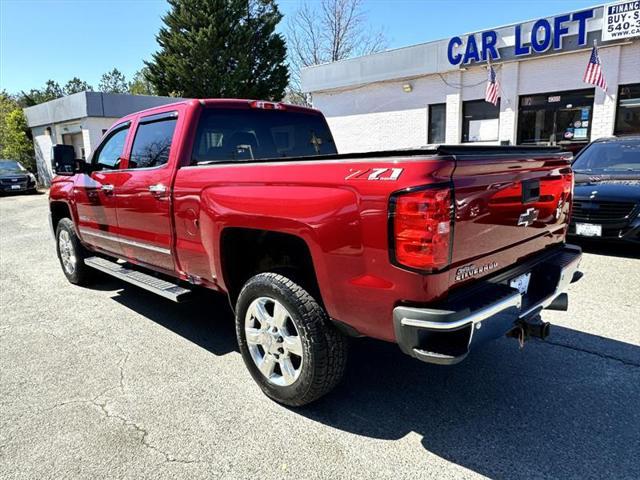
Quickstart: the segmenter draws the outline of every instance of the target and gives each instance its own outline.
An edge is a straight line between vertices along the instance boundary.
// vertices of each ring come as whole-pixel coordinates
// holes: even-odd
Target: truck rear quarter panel
[[[410,186],[449,182],[453,167],[451,160],[421,158],[402,159],[402,171],[397,179],[384,180],[399,162],[387,159],[344,161],[267,162],[184,167],[178,171],[174,186],[174,210],[176,221],[176,248],[180,269],[190,275],[200,277],[204,283],[224,291],[228,290],[224,277],[220,241],[225,228],[242,227],[290,234],[302,238],[310,250],[323,302],[331,317],[349,324],[362,334],[393,341],[392,310],[397,300],[431,297],[442,290],[447,280],[444,276],[434,276],[433,282],[425,283],[422,276],[396,267],[389,262],[388,227],[388,204],[391,193]],[[386,169],[377,179],[370,179],[374,169]]]

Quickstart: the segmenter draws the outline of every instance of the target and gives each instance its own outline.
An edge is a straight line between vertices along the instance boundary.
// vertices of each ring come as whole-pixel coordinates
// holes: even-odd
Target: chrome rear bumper
[[[578,246],[566,245],[551,252],[546,252],[535,258],[460,292],[444,303],[431,308],[404,306],[394,308],[394,327],[398,344],[405,353],[426,362],[440,364],[454,364],[463,360],[472,348],[486,341],[503,336],[515,327],[518,322],[530,319],[552,305],[570,284],[580,278],[579,265],[581,258],[581,250]],[[509,286],[509,280],[525,272],[531,272],[531,281],[529,291],[523,295]]]

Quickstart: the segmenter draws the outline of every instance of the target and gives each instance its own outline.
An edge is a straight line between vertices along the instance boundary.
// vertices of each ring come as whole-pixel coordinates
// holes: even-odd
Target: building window
[[[463,119],[462,142],[482,142],[497,141],[499,138],[499,116],[500,108],[490,103],[483,100],[478,100],[474,101],[468,101],[463,103]]]
[[[446,108],[446,104],[435,104],[429,106],[428,119],[428,143],[433,144],[440,144],[445,142]]]
[[[614,134],[619,135],[636,134],[640,133],[640,84],[619,86],[618,101]]]
[[[590,137],[594,93],[593,89],[580,90],[521,96],[519,100],[518,125],[518,144],[555,145],[565,145],[588,142]]]

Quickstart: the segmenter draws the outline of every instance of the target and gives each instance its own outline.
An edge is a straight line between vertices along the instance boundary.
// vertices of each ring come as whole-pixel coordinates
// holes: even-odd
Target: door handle
[[[104,184],[101,186],[101,190],[106,193],[112,193],[114,189],[114,186],[110,184]]]
[[[148,189],[151,193],[159,195],[165,194],[167,190],[166,186],[160,183],[158,184],[152,185],[148,187]]]

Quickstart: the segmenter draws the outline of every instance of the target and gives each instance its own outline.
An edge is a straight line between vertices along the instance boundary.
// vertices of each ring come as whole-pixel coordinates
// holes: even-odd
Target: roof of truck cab
[[[120,124],[127,121],[136,116],[152,114],[162,111],[166,111],[172,107],[180,105],[189,105],[194,106],[198,104],[212,108],[248,108],[252,102],[260,102],[280,104],[284,107],[284,111],[291,111],[303,113],[307,113],[317,115],[323,115],[320,111],[316,109],[279,102],[274,102],[265,100],[245,99],[238,99],[211,98],[207,99],[188,99],[162,105],[135,112],[121,118],[116,124]]]
[[[244,107],[249,106],[253,102],[261,102],[278,104],[283,106],[285,110],[310,113],[315,114],[322,114],[319,110],[307,107],[290,104],[282,102],[277,102],[268,100],[250,99],[200,99],[202,100],[197,100],[205,106],[216,107]]]

